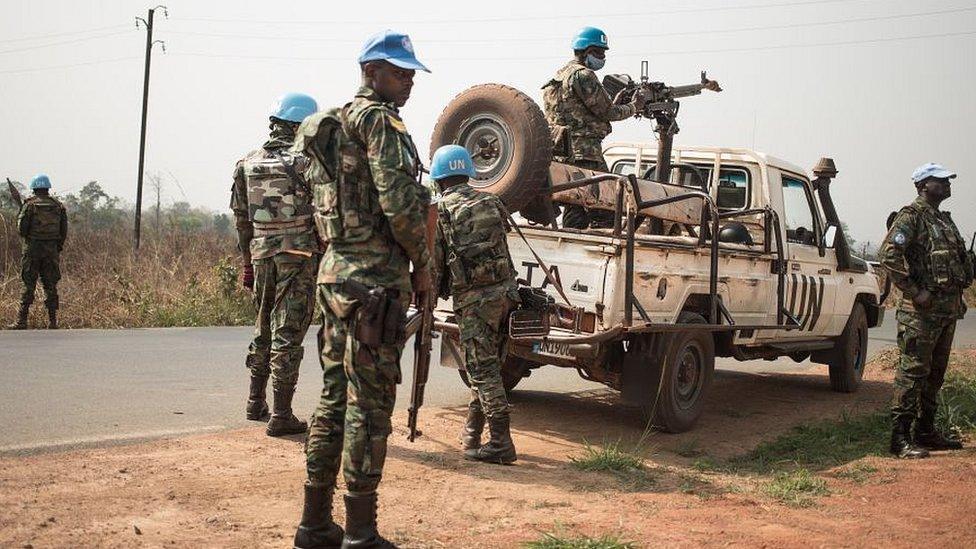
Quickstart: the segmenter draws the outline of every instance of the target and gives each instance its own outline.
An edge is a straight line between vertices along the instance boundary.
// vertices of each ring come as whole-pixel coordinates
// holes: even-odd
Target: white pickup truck
[[[660,428],[674,433],[690,429],[699,417],[712,379],[716,355],[746,361],[784,356],[828,365],[831,388],[852,393],[860,383],[867,354],[868,329],[883,322],[878,277],[866,262],[850,255],[829,193],[830,181],[836,174],[832,161],[823,158],[812,181],[801,167],[770,156],[743,149],[673,147],[669,183],[653,182],[657,144],[617,143],[605,147],[604,155],[612,174],[604,174],[550,162],[546,184],[554,202],[573,202],[615,211],[616,226],[606,229],[564,229],[553,223],[519,222],[520,232],[509,233],[509,248],[523,284],[544,289],[556,301],[541,312],[524,311],[513,316],[503,376],[509,390],[533,369],[546,365],[575,369],[581,376],[621,391],[623,401],[637,406]],[[519,133],[499,110],[479,107],[492,116],[467,115],[468,125],[446,131],[475,154],[481,186],[495,193],[499,163],[517,164]],[[442,364],[462,369],[451,310],[438,310]]]

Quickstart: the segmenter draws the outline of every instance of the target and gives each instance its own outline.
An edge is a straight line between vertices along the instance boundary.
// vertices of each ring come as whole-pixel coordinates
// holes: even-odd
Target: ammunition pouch
[[[298,234],[304,234],[312,231],[312,214],[295,217],[290,220],[278,222],[263,222],[253,221],[254,237],[260,237],[276,236]]]
[[[548,334],[550,326],[550,311],[555,302],[553,298],[540,288],[523,287],[518,288],[520,304],[509,316],[509,332],[510,336],[517,339],[523,337],[540,337]]]
[[[353,335],[355,339],[364,345],[374,348],[384,345],[401,345],[405,339],[406,311],[399,301],[399,290],[388,290],[380,287],[370,288],[354,280],[348,279],[341,284],[342,291],[353,297],[360,303],[356,311],[356,327]]]

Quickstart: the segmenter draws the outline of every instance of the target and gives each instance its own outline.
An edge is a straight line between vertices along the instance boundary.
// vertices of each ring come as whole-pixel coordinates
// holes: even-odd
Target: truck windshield
[[[718,208],[722,211],[742,210],[748,207],[749,201],[750,174],[746,169],[735,167],[723,167],[719,172],[717,199]],[[628,175],[635,173],[635,163],[631,160],[619,160],[613,166],[612,171],[617,174]],[[689,170],[679,170],[679,180],[674,183],[686,186],[697,186],[696,179]],[[706,182],[711,182],[713,166],[705,164],[697,164],[695,165]],[[653,179],[655,175],[655,166],[651,164],[646,166],[644,173],[639,176],[643,179]]]

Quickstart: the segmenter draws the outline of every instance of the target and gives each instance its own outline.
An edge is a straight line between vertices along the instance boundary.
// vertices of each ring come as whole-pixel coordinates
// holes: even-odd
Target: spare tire
[[[463,91],[449,103],[439,117],[433,130],[430,147],[431,155],[440,146],[451,144],[462,145],[472,154],[477,175],[469,183],[474,187],[500,197],[510,211],[519,211],[548,187],[548,175],[552,154],[552,144],[549,128],[541,109],[529,96],[514,88],[498,84],[482,84]]]

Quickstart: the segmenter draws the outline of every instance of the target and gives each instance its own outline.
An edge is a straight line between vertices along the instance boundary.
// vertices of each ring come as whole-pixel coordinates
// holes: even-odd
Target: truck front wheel
[[[651,400],[641,407],[645,419],[651,419],[655,425],[668,432],[678,433],[690,430],[702,414],[706,395],[714,374],[715,354],[714,341],[710,332],[699,330],[689,330],[671,335],[662,355],[651,357],[658,372],[656,386],[649,388],[653,391]],[[701,315],[689,312],[682,312],[677,322],[681,324],[705,324],[705,320]]]
[[[844,330],[837,339],[828,363],[831,389],[836,392],[850,393],[856,391],[863,376],[868,347],[868,325],[866,313],[862,304],[858,302],[854,304],[852,311]]]

